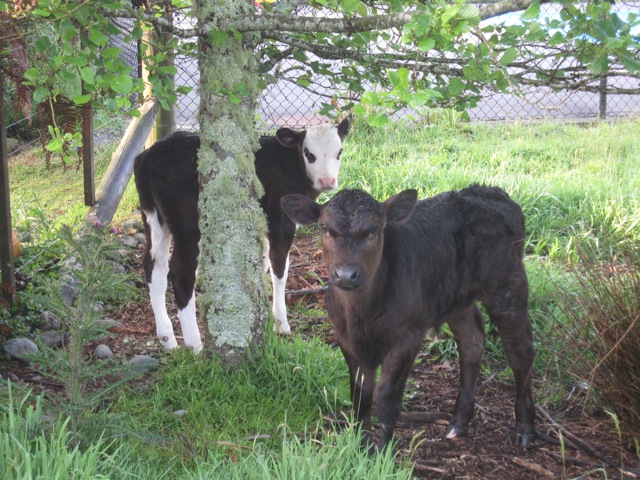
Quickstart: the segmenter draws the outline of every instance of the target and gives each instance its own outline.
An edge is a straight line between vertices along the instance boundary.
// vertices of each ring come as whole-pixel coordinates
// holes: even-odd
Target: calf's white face
[[[338,176],[340,168],[340,158],[342,151],[342,139],[344,135],[340,130],[342,124],[338,126],[322,125],[313,126],[308,129],[302,144],[302,154],[304,159],[307,175],[312,182],[314,189],[318,191],[330,191],[336,189],[338,185]]]

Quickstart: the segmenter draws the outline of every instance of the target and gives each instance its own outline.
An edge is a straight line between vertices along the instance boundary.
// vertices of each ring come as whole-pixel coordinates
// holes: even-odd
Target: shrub
[[[573,376],[588,385],[590,394],[597,396],[598,400],[615,414],[619,420],[622,434],[629,441],[640,439],[640,364],[637,359],[640,355],[640,266],[637,262],[596,264],[583,261],[570,271],[571,280],[562,292],[563,302],[561,313],[565,318],[566,324],[558,329],[558,335],[563,337],[564,353],[559,354],[567,366],[567,371]]]

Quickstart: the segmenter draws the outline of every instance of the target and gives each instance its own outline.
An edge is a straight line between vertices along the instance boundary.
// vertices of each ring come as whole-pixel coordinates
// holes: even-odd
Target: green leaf
[[[448,87],[448,91],[449,95],[454,96],[456,96],[463,92],[465,88],[465,83],[460,79],[456,77],[454,77],[450,79]]]
[[[52,45],[48,37],[43,35],[38,38],[34,44],[35,49],[37,54],[42,54],[46,52]]]
[[[9,6],[8,3],[4,2],[5,1],[0,1],[0,12],[6,12],[9,10]]]
[[[33,99],[34,103],[38,104],[44,101],[44,100],[48,98],[50,93],[48,88],[43,86],[42,86],[35,88],[33,95]]]
[[[63,42],[70,42],[79,32],[78,30],[69,19],[67,19],[61,23],[60,28],[60,36]]]
[[[427,104],[431,99],[433,95],[427,91],[422,92],[412,93],[407,98],[407,103],[410,107],[414,108],[423,106]]]
[[[358,11],[361,7],[362,4],[360,0],[342,0],[341,3],[343,9],[345,13],[354,13]]]
[[[499,60],[499,63],[504,66],[508,66],[510,64],[516,59],[517,55],[517,50],[513,47],[511,47],[506,50],[503,54]]]
[[[228,40],[228,35],[224,32],[217,30],[213,30],[210,34],[210,41],[212,45],[218,47],[224,45]]]
[[[608,37],[605,42],[605,47],[609,49],[618,49],[623,48],[627,45],[627,40],[623,38],[609,37]]]
[[[122,49],[121,49],[117,47],[107,47],[109,48],[105,48],[100,51],[100,55],[104,58],[109,58],[111,59],[118,58],[122,52]]]
[[[431,38],[424,38],[419,40],[418,40],[416,44],[419,50],[424,51],[422,52],[427,52],[433,49],[435,45],[435,40]]]
[[[77,56],[67,56],[65,60],[68,65],[73,66],[79,67],[83,67],[87,65],[87,59],[85,56],[79,55],[75,55]]]
[[[379,99],[378,95],[374,92],[365,92],[362,96],[361,100],[361,104],[366,105],[378,106],[381,105],[380,99]]]
[[[461,6],[458,14],[458,18],[469,21],[470,24],[474,25],[478,25],[480,22],[480,17],[478,8],[474,5],[466,4]]]
[[[78,105],[82,105],[87,103],[91,100],[92,96],[91,94],[87,94],[83,95],[77,96],[73,98],[73,102]]]
[[[91,26],[89,29],[89,38],[93,44],[99,46],[103,46],[107,45],[109,41],[109,37],[96,28]]]
[[[46,150],[53,152],[61,150],[64,144],[64,139],[61,137],[55,137],[50,140],[46,146]]]
[[[91,67],[86,67],[84,68],[80,68],[80,74],[82,79],[85,83],[90,85],[94,85],[95,81],[95,76],[94,69]]]
[[[640,61],[633,55],[627,52],[619,57],[619,60],[626,69],[630,72],[637,75],[640,71]]]
[[[131,77],[127,75],[122,75],[117,77],[116,77],[111,81],[110,85],[112,90],[122,95],[129,95],[133,88],[133,83]]]
[[[539,1],[536,0],[534,3],[529,6],[526,11],[522,14],[521,18],[524,20],[532,20],[538,17],[540,13],[540,5]]]
[[[378,114],[369,115],[371,116],[367,117],[367,124],[373,127],[383,127],[390,121],[385,113],[376,113]]]
[[[353,108],[353,112],[357,114],[358,115],[364,115],[366,112],[366,108],[361,104],[356,104]]]
[[[608,54],[604,53],[590,63],[588,65],[589,70],[593,73],[597,75],[602,74],[607,72],[609,68]]]

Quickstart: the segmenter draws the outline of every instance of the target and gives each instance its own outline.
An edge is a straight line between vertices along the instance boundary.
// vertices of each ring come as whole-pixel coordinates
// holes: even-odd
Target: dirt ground
[[[595,479],[640,478],[640,469],[635,455],[623,448],[613,421],[603,410],[583,408],[582,398],[574,391],[565,391],[552,406],[538,405],[536,429],[539,436],[525,452],[512,444],[514,420],[514,389],[511,377],[499,374],[500,366],[491,367],[498,374],[482,378],[476,400],[476,412],[467,436],[452,440],[444,438],[448,418],[454,407],[458,386],[458,371],[456,362],[441,362],[422,353],[410,377],[404,399],[404,409],[395,433],[400,452],[399,461],[412,463],[416,479],[540,479],[544,478]],[[324,287],[328,275],[322,261],[322,255],[315,238],[303,236],[295,240],[291,253],[291,263],[287,288],[287,296],[294,335],[306,337],[319,336],[329,345],[335,342],[330,326],[323,316],[308,318],[301,313],[309,306],[321,312],[324,308]],[[112,329],[113,336],[105,341],[117,357],[128,359],[137,354],[156,355],[161,351],[156,339],[153,315],[149,303],[141,303],[110,315],[125,326]],[[38,377],[34,371],[18,363],[1,360],[0,372],[3,376],[14,375],[22,382],[31,383],[37,389],[60,389],[61,385]],[[142,247],[138,247],[131,253],[132,265],[141,272]],[[88,352],[96,345],[88,345]]]

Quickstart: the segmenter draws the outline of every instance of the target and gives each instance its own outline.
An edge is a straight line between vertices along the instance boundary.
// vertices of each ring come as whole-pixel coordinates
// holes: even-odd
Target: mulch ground
[[[579,389],[561,390],[552,406],[538,406],[536,429],[539,437],[524,451],[512,443],[514,420],[514,388],[510,376],[501,374],[501,366],[491,366],[492,375],[481,379],[476,401],[476,411],[468,435],[452,440],[444,438],[448,418],[454,407],[459,383],[457,364],[453,361],[440,361],[427,354],[420,354],[405,390],[404,409],[395,432],[399,452],[398,461],[413,464],[415,478],[434,479],[522,479],[567,478],[593,479],[640,478],[640,469],[634,449],[625,447],[610,416],[602,409],[584,406],[584,392]],[[322,315],[310,318],[303,314],[309,307],[321,312],[324,308],[324,291],[327,275],[315,237],[304,236],[296,238],[292,251],[287,296],[294,335],[321,338],[328,344],[334,344],[335,340],[330,326]],[[161,349],[155,337],[155,328],[152,310],[147,302],[109,314],[125,326],[112,329],[112,335],[105,342],[117,356],[127,360],[137,354],[158,355]],[[28,367],[15,362],[1,360],[0,373],[6,377],[11,375],[39,390],[61,390],[61,385],[43,378]],[[141,271],[142,248],[131,253],[132,266]],[[537,388],[542,389],[544,379],[537,379]],[[88,345],[86,350],[91,351],[96,345]]]

